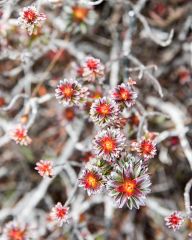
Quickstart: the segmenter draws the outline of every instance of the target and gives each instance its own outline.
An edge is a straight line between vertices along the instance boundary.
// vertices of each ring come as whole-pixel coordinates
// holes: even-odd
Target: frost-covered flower
[[[130,107],[135,104],[135,100],[137,97],[137,93],[131,89],[131,87],[127,84],[121,83],[123,84],[119,85],[113,90],[112,95],[112,99],[116,101],[118,103],[123,104],[128,107]]]
[[[86,33],[88,25],[93,25],[96,19],[96,15],[91,6],[87,6],[86,4],[75,4],[71,3],[71,7],[70,5],[65,5],[64,9],[65,15],[66,30],[75,32],[75,33],[79,32]]]
[[[36,169],[40,175],[40,176],[44,177],[48,176],[46,177],[52,177],[53,175],[53,165],[51,161],[45,160],[40,160],[40,161],[36,163],[35,171]]]
[[[99,170],[95,167],[91,168],[93,169],[84,169],[82,173],[82,175],[79,180],[79,187],[83,187],[86,191],[87,190],[88,195],[95,194],[101,191],[103,187],[102,180],[102,176],[99,172]]]
[[[182,217],[180,212],[176,211],[173,212],[173,213],[165,218],[166,226],[169,228],[174,230],[174,231],[179,229],[182,224],[184,220],[184,218]]]
[[[3,231],[3,240],[29,240],[31,236],[30,237],[29,229],[27,225],[21,224],[19,222],[15,221],[11,221],[6,224]]]
[[[115,129],[109,128],[105,130],[103,130],[97,134],[93,140],[93,151],[95,155],[102,158],[103,160],[111,162],[112,161],[116,161],[120,154],[123,150],[125,146],[126,139],[124,135],[121,133],[119,129]]]
[[[70,220],[69,213],[69,207],[66,207],[59,202],[52,208],[50,215],[53,219],[59,226],[61,226],[65,223],[69,223],[69,218]]]
[[[89,82],[96,82],[96,81],[100,83],[101,82],[104,80],[104,74],[105,76],[104,70],[104,66],[99,59],[98,59],[91,57],[87,57],[86,61],[85,62],[82,66],[83,67],[83,71],[82,76],[83,76],[83,80]]]
[[[111,173],[109,177],[109,181],[107,181],[107,189],[109,193],[109,195],[113,198],[115,203],[117,207],[122,208],[125,204],[130,209],[134,208],[139,209],[140,206],[144,206],[145,204],[146,195],[150,192],[150,188],[149,188],[151,184],[149,176],[146,172],[146,168],[142,166],[142,161],[130,161],[128,158],[126,164],[124,164],[124,166],[117,165]]]
[[[77,105],[85,101],[88,95],[88,89],[84,87],[81,86],[77,81],[64,79],[62,82],[62,79],[55,90],[56,94],[55,95],[59,102],[65,105]]]
[[[39,13],[36,8],[35,6],[29,6],[24,8],[23,9],[21,13],[20,11],[20,17],[18,18],[19,24],[25,27],[30,35],[34,32],[35,28],[41,26],[41,22],[47,19],[44,13]]]
[[[11,139],[15,141],[17,144],[24,145],[26,146],[30,144],[32,140],[31,139],[27,134],[28,130],[23,126],[21,125],[19,125],[14,128],[16,129],[12,129],[10,132],[10,135]]]
[[[91,106],[90,111],[90,117],[92,121],[98,124],[103,127],[108,126],[115,122],[118,118],[119,112],[120,111],[118,106],[114,101],[109,99],[110,98],[102,97],[104,98],[96,99]]]
[[[135,149],[139,155],[140,156],[144,158],[146,160],[153,158],[156,154],[156,145],[153,140],[142,138],[144,139],[142,139],[137,143],[135,143]]]

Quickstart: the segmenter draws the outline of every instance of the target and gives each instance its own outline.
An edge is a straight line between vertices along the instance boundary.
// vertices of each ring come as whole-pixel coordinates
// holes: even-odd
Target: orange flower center
[[[71,98],[73,96],[74,92],[74,90],[71,85],[67,84],[68,85],[64,85],[60,87],[60,89],[62,92],[65,98]]]
[[[23,231],[17,228],[10,230],[8,234],[9,238],[12,240],[24,240],[25,236],[25,232],[23,229]]]
[[[122,87],[119,91],[120,97],[121,95],[122,100],[126,101],[126,100],[130,99],[131,95],[129,91],[123,88]]]
[[[73,16],[75,21],[79,22],[83,22],[87,16],[89,11],[89,9],[87,8],[76,6],[74,7],[73,8]]]
[[[97,187],[99,184],[97,177],[97,176],[92,173],[88,173],[86,177],[86,179],[85,184],[86,188],[93,188],[93,189],[97,188]]]
[[[110,114],[110,108],[109,104],[105,103],[103,103],[99,105],[96,109],[97,112],[102,115],[105,116]]]
[[[24,11],[24,17],[27,21],[28,23],[32,23],[36,20],[37,16],[35,12],[32,10],[28,10]]]
[[[110,137],[104,137],[101,141],[101,146],[105,152],[106,153],[111,153],[114,149],[116,145],[116,141]]]
[[[144,154],[150,154],[153,149],[153,145],[149,142],[143,141],[145,142],[141,143],[141,152]]]
[[[129,196],[130,197],[131,195],[132,197],[135,191],[136,185],[136,181],[131,179],[126,179],[123,184],[120,185],[117,189],[117,191],[125,194]]]

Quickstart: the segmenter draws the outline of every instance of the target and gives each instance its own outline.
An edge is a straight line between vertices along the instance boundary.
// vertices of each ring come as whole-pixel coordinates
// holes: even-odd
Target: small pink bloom
[[[19,224],[19,223],[15,221],[10,221],[12,222],[9,222],[5,225],[3,233],[3,239],[6,240],[28,240],[31,234],[30,235],[28,227],[27,225]]]
[[[35,171],[36,170],[37,170],[39,174],[43,177],[52,177],[53,175],[53,165],[51,161],[44,160],[40,160],[40,161],[36,163]]]
[[[184,218],[182,217],[180,212],[176,211],[174,211],[171,215],[166,217],[165,219],[166,225],[167,227],[174,230],[174,231],[179,229],[182,224],[184,220]]]
[[[17,125],[19,126],[15,126],[17,127],[11,131],[10,134],[11,139],[15,141],[17,144],[24,145],[26,146],[30,144],[32,140],[31,139],[27,134],[27,129],[21,125]]]
[[[52,208],[51,212],[51,216],[54,220],[55,221],[60,225],[58,226],[62,226],[65,223],[69,223],[69,216],[68,211],[69,213],[69,209],[70,208],[66,207],[59,202]]]
[[[142,139],[137,143],[132,143],[132,147],[135,148],[135,149],[139,155],[140,156],[144,158],[146,160],[147,160],[154,157],[156,154],[156,146],[154,142],[152,140],[143,138],[144,139]]]
[[[92,57],[88,57],[83,65],[82,71],[84,72],[82,74],[84,81],[93,82],[97,81],[102,82],[104,79],[104,65],[99,61],[101,60]]]
[[[41,26],[41,22],[45,20],[46,20],[46,18],[45,14],[41,13],[38,13],[37,9],[33,6],[29,6],[24,8],[23,9],[21,13],[20,12],[20,17],[18,18],[19,24],[23,25],[27,30],[30,35],[33,33],[35,27],[37,27]]]

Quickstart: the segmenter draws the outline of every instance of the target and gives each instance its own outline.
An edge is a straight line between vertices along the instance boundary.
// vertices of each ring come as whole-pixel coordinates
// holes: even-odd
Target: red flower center
[[[9,239],[12,240],[24,240],[25,236],[25,230],[22,230],[18,228],[13,228],[15,229],[11,229],[8,234]]]
[[[116,141],[112,138],[107,136],[107,137],[102,138],[100,142],[100,144],[103,149],[105,153],[110,153],[115,149],[116,145]]]
[[[29,9],[29,10],[24,11],[24,16],[25,20],[29,23],[32,23],[36,20],[37,16],[37,15],[33,10]]]
[[[143,141],[140,146],[140,151],[141,149],[142,154],[151,154],[151,153],[153,150],[153,145],[148,141]]]
[[[130,99],[132,95],[127,89],[121,88],[119,90],[119,94],[122,100],[126,101]]]
[[[17,129],[16,131],[16,135],[18,139],[22,140],[25,136],[25,134],[23,130]]]
[[[181,219],[181,218],[178,217],[174,215],[174,217],[173,215],[170,219],[171,224],[175,225],[179,224],[179,223]]]
[[[39,167],[41,171],[46,172],[50,170],[50,165],[48,164],[44,164],[46,163],[43,164]]]
[[[66,209],[64,208],[58,208],[57,211],[57,217],[60,218],[64,218],[64,217],[66,214]]]
[[[64,97],[69,99],[72,98],[73,94],[74,94],[74,90],[70,84],[68,84],[60,86],[60,89]]]
[[[101,115],[105,116],[110,114],[111,112],[110,105],[106,103],[104,103],[100,104],[98,107],[97,105],[96,111]]]
[[[97,68],[97,62],[93,59],[88,59],[86,63],[89,69],[94,70],[98,69]]]
[[[134,193],[136,188],[136,181],[131,179],[126,179],[119,187],[118,185],[117,191],[121,193],[123,193],[130,197],[131,195],[132,197]]]
[[[88,188],[96,189],[98,187],[99,183],[97,176],[93,173],[88,173],[85,180],[85,188],[90,189]]]

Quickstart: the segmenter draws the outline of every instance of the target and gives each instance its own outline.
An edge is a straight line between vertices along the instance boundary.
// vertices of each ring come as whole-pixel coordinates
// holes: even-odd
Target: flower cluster
[[[149,137],[143,138],[134,144],[134,148],[135,154],[130,155],[129,150],[129,143],[125,129],[127,122],[132,124],[124,114],[130,111],[136,102],[137,94],[133,86],[137,83],[130,78],[126,83],[122,83],[111,90],[105,95],[99,92],[99,96],[94,97],[90,94],[87,103],[89,106],[89,112],[90,120],[100,128],[100,129],[93,139],[91,152],[95,155],[85,168],[79,180],[79,186],[84,188],[87,191],[88,195],[99,193],[104,189],[109,196],[113,199],[116,204],[116,206],[120,208],[126,205],[130,209],[139,207],[145,205],[146,196],[150,191],[150,186],[151,184],[148,172],[147,160],[154,157],[156,153],[156,147],[154,141]],[[92,57],[88,57],[83,65],[78,70],[77,76],[84,84],[95,83],[95,89],[97,89],[98,85],[104,78],[104,67],[99,60]],[[135,123],[135,128],[137,128],[139,123],[138,114],[135,113],[134,117]]]
[[[20,13],[20,16],[18,20],[20,25],[21,25],[25,28],[26,28],[29,34],[35,33],[38,27],[41,26],[41,22],[47,19],[44,13],[39,13],[36,8],[35,6],[29,6],[24,8],[23,9]]]

